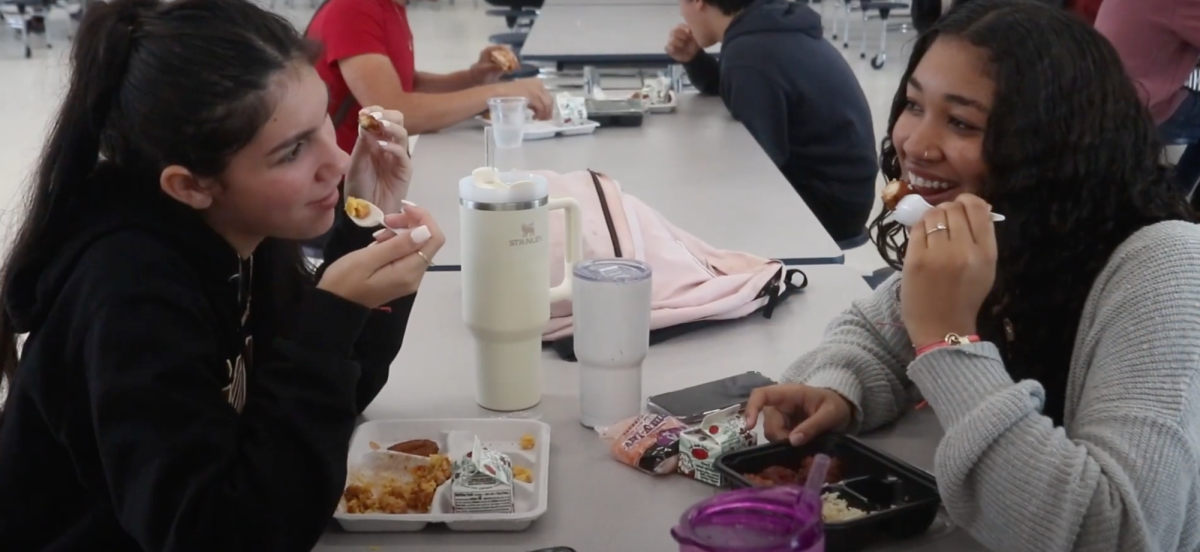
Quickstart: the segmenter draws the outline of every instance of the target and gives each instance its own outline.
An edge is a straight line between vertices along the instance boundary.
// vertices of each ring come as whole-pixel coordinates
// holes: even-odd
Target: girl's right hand
[[[788,440],[795,446],[800,446],[827,432],[842,430],[852,422],[853,409],[849,401],[832,390],[799,384],[779,384],[755,389],[752,393],[746,408],[746,424],[748,429],[754,429],[760,416],[764,419],[764,433],[770,442]]]
[[[326,268],[317,287],[343,298],[370,308],[375,308],[395,300],[415,293],[434,256],[445,242],[445,237],[430,214],[425,210],[407,203],[403,213],[389,215],[384,219],[389,227],[406,229],[398,232],[384,229],[375,236],[376,241],[365,248],[345,255]]]

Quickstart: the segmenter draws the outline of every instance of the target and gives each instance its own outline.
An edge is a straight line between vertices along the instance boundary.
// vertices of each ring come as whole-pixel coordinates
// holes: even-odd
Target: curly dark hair
[[[917,39],[891,110],[887,134],[881,145],[881,167],[888,180],[902,176],[891,132],[906,106],[908,81],[932,44],[945,36],[964,41],[988,52],[987,70],[996,86],[982,148],[988,174],[980,195],[1008,220],[997,225],[998,259],[995,286],[978,314],[977,326],[982,338],[997,344],[1013,378],[1035,378],[1048,392],[1044,413],[1061,425],[1068,370],[1082,310],[1093,283],[1115,249],[1138,229],[1165,220],[1194,220],[1194,214],[1173,184],[1153,121],[1110,43],[1076,16],[1029,0],[974,0],[959,5]],[[889,265],[901,270],[908,234],[897,223],[884,223],[885,212],[871,223],[872,239]]]

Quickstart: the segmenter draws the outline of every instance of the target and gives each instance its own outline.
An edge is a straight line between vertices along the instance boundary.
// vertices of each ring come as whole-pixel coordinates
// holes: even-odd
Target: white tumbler
[[[550,302],[571,298],[571,280],[567,277],[559,287],[550,288],[550,257],[549,210],[564,209],[566,214],[567,245],[564,274],[569,274],[581,256],[582,244],[579,204],[570,198],[549,198],[546,178],[526,173],[495,173],[491,171],[476,171],[475,176],[463,178],[459,183],[462,262],[462,302],[464,320],[475,341],[476,396],[479,405],[490,410],[513,411],[531,408],[539,403],[542,395],[541,336],[550,317]]]
[[[573,272],[573,302],[574,350],[580,369],[581,424],[587,427],[602,427],[639,414],[643,403],[642,388],[642,364],[649,346],[652,276],[651,266],[641,261],[625,259],[595,259],[577,263]]]

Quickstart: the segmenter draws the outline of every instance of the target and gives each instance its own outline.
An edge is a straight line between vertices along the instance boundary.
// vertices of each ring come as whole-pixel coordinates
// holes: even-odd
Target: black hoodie
[[[704,94],[720,94],[733,116],[742,122],[808,205],[836,241],[861,235],[874,202],[877,161],[870,107],[854,73],[837,49],[822,38],[822,18],[806,5],[778,0],[757,0],[735,17],[723,36],[720,62],[703,52],[685,66],[692,83]]]
[[[58,234],[68,236],[42,261],[10,275],[9,314],[22,332],[30,332],[0,426],[0,551],[125,551],[282,552],[311,550],[326,526],[345,483],[348,445],[357,416],[382,388],[401,342],[413,299],[412,295],[375,312],[313,287],[310,276],[288,291],[283,273],[269,261],[289,244],[267,239],[246,262],[190,209],[160,193],[130,192],[130,182],[90,181]],[[327,263],[370,242],[371,236],[340,217],[325,253]]]

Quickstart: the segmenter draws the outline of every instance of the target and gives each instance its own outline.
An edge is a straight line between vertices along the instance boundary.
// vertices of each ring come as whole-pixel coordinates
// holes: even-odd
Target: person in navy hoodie
[[[669,35],[667,54],[684,65],[692,84],[705,94],[720,95],[732,115],[742,122],[836,241],[852,240],[865,235],[865,226],[875,199],[875,185],[878,169],[870,108],[854,73],[836,48],[822,38],[821,16],[806,6],[781,0],[679,0],[685,24],[677,27]],[[721,42],[720,61],[703,49]]]

